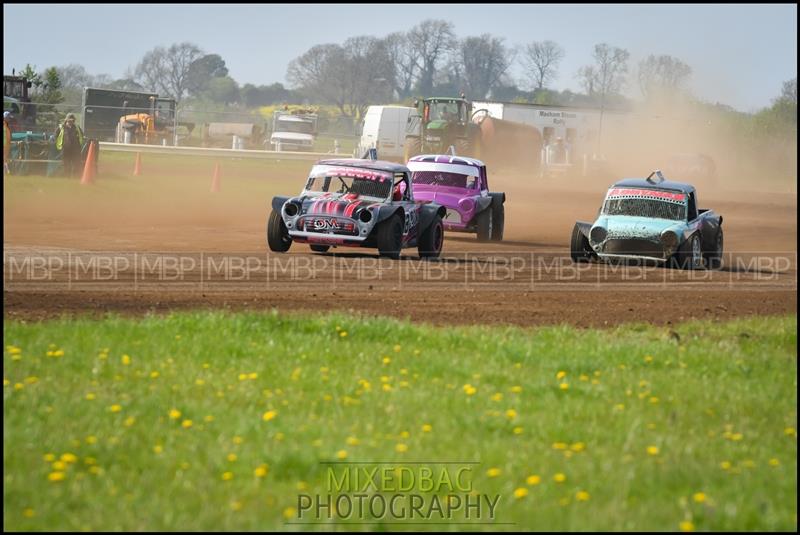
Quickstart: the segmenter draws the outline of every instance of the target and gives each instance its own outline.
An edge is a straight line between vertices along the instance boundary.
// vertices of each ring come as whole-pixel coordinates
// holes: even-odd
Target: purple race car
[[[443,223],[446,230],[461,232],[477,233],[479,241],[502,241],[504,225],[504,211],[505,193],[489,191],[488,187],[486,167],[482,161],[466,157],[447,155],[420,155],[412,158],[407,162],[407,166],[412,173],[412,186],[415,199],[419,201],[431,201],[444,206],[447,210]]]

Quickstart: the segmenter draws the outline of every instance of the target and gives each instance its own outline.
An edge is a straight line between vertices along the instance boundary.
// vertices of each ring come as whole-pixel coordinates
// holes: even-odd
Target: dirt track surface
[[[654,266],[642,267],[571,264],[567,253],[569,234],[575,219],[593,219],[608,184],[569,183],[527,179],[511,173],[498,173],[491,178],[493,189],[507,191],[506,242],[482,245],[469,235],[447,233],[442,260],[428,262],[419,260],[414,249],[407,250],[399,261],[378,258],[372,249],[335,249],[336,254],[313,255],[307,246],[296,244],[285,256],[267,252],[264,241],[268,197],[225,192],[248,184],[247,180],[224,182],[222,196],[204,192],[183,197],[173,193],[136,198],[102,198],[102,192],[82,197],[67,205],[44,194],[4,203],[4,317],[38,321],[63,314],[98,314],[110,311],[136,314],[201,308],[250,309],[277,309],[281,311],[352,311],[359,314],[383,314],[436,324],[491,323],[530,325],[567,323],[579,326],[604,326],[633,321],[669,324],[692,318],[727,319],[740,316],[795,313],[797,308],[796,194],[700,189],[700,203],[724,215],[726,267],[718,272],[687,272]],[[295,193],[303,178],[276,181],[274,193]]]

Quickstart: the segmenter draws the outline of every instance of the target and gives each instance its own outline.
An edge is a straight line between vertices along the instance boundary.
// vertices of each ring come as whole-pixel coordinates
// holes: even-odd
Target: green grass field
[[[4,325],[4,529],[9,530],[222,530],[321,529],[317,526],[284,524],[297,521],[297,494],[327,494],[329,461],[472,462],[471,483],[475,493],[499,494],[496,529],[547,530],[795,530],[797,521],[796,364],[796,317],[761,318],[720,323],[692,322],[669,329],[635,325],[608,330],[429,327],[379,318],[367,319],[344,315],[310,316],[245,313],[186,313],[142,318],[68,319],[32,324],[8,321]],[[361,524],[354,529],[404,529],[402,525]],[[470,529],[468,525],[438,525],[437,529]]]

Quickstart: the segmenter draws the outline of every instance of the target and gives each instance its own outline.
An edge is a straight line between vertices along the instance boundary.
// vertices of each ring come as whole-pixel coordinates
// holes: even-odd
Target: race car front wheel
[[[279,212],[272,210],[268,221],[267,234],[268,247],[275,252],[285,252],[289,250],[292,240],[288,233],[288,231]]]
[[[573,229],[571,237],[570,253],[572,261],[577,263],[582,262],[588,262],[597,256],[596,255],[590,245],[588,238],[581,232],[580,227],[576,224]]]
[[[477,240],[483,242],[491,240],[493,233],[493,211],[491,207],[488,207],[478,214],[476,224],[477,222]]]
[[[402,243],[403,221],[399,215],[394,215],[381,223],[377,230],[377,243],[380,256],[383,256],[395,259],[399,259]]]
[[[495,241],[499,242],[503,240],[504,226],[504,204],[499,204],[492,208],[492,224],[491,241]],[[496,199],[495,202],[499,202]]]
[[[436,216],[434,220],[421,236],[418,245],[418,250],[420,258],[438,258],[441,252],[443,244],[444,231],[441,217]]]

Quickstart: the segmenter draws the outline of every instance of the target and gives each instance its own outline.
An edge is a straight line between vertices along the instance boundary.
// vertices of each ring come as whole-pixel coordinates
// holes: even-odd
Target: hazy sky
[[[549,39],[563,45],[566,55],[553,88],[580,90],[575,75],[579,67],[591,63],[592,46],[601,41],[630,50],[632,72],[639,60],[650,54],[672,54],[692,66],[691,91],[704,100],[726,103],[746,112],[766,106],[780,92],[782,81],[796,77],[797,51],[797,5],[561,5],[475,4],[271,5],[22,5],[3,4],[4,74],[30,63],[38,69],[80,63],[92,74],[108,74],[118,79],[151,48],[190,40],[208,53],[220,54],[236,82],[257,84],[284,83],[287,64],[315,44],[339,43],[354,35],[384,36],[394,31],[407,30],[428,17],[453,21],[458,38],[488,33],[505,38],[507,46]],[[631,78],[627,93],[638,96],[636,82]],[[522,77],[518,64],[511,72],[515,79]]]

